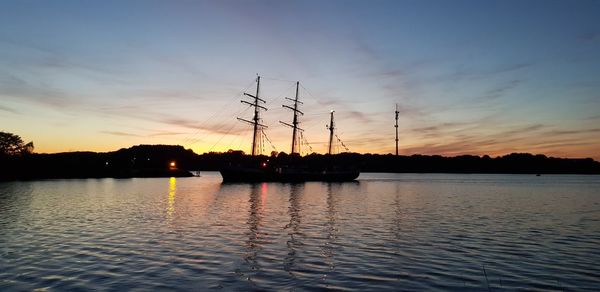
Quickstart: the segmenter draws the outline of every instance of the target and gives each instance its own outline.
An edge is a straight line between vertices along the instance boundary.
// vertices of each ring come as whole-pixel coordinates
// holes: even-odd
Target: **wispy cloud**
[[[418,127],[410,129],[412,132],[425,134],[433,132],[434,133],[438,133],[441,131],[448,131],[448,130],[456,127],[465,125],[470,123],[462,122],[444,122],[444,123],[428,126]]]
[[[19,114],[20,113],[16,110],[12,108],[6,106],[0,105],[0,111],[8,112],[11,113],[15,114]]]
[[[471,81],[494,77],[496,76],[503,75],[513,74],[518,71],[531,67],[536,64],[532,62],[530,63],[516,63],[494,67],[496,68],[478,69],[469,68],[466,66],[462,66],[449,73],[443,74],[436,77],[428,82],[456,82],[464,80],[469,80]]]
[[[189,134],[185,132],[175,132],[167,131],[165,132],[158,132],[146,135],[149,137],[170,136],[173,136],[178,135]]]
[[[421,106],[419,106],[411,105],[407,103],[397,103],[397,109],[399,113],[400,117],[422,118],[426,118],[428,116],[432,113],[432,109]]]
[[[116,136],[131,137],[143,137],[143,135],[140,135],[126,132],[116,131],[100,131],[100,133],[112,135]]]
[[[85,75],[86,78],[90,78],[102,82],[109,82],[112,84],[127,84],[127,81],[118,77],[124,73],[128,73],[130,69],[122,63],[123,60],[118,58],[107,60],[102,60],[105,62],[100,62],[96,59],[92,62],[77,55],[74,57],[63,52],[30,42],[11,40],[0,40],[2,42],[14,50],[27,52],[26,56],[18,55],[6,62],[13,67],[32,71],[49,70],[53,70],[61,72],[69,72],[78,75]],[[118,56],[118,54],[113,54],[110,56]]]
[[[394,69],[384,70],[377,72],[376,72],[371,75],[371,77],[378,78],[397,78],[404,77],[408,74],[405,70],[397,68]]]
[[[511,64],[504,66],[497,67],[497,68],[486,71],[481,72],[480,74],[488,75],[492,75],[511,72],[516,71],[534,66],[534,63],[518,63],[514,64]]]
[[[600,120],[600,115],[591,115],[593,116],[589,116],[583,119],[590,120]]]
[[[234,135],[246,132],[245,128],[241,126],[241,123],[216,123],[212,122],[204,124],[198,122],[194,120],[182,118],[167,118],[159,120],[163,123],[175,126],[192,129],[199,131],[203,131],[208,133],[212,133],[224,135],[229,134]]]
[[[547,128],[547,126],[543,124],[533,124],[535,125],[522,126],[515,129],[507,130],[495,135],[499,138],[504,137],[505,137],[509,138],[516,135],[530,135],[534,132]]]
[[[148,133],[150,134],[137,134],[128,132],[116,131],[100,131],[100,133],[117,136],[130,137],[152,137],[167,136],[171,136],[183,134],[187,134],[188,133],[180,132],[163,131]]]
[[[362,123],[371,123],[373,120],[373,118],[369,117],[369,115],[359,111],[353,110],[349,111],[344,111],[343,113],[345,116],[346,117],[356,120]]]
[[[164,123],[181,127],[195,129],[201,129],[205,127],[205,125],[202,125],[195,120],[186,119],[182,118],[167,118],[159,120]]]
[[[587,33],[583,33],[579,35],[578,36],[578,40],[585,42],[589,42],[600,41],[600,32],[589,32]]]
[[[546,132],[546,134],[553,136],[570,135],[592,134],[596,133],[600,133],[600,128],[594,128],[590,129],[586,129],[568,130],[551,130]]]
[[[364,39],[360,34],[355,31],[352,35],[352,38],[355,44],[356,48],[360,55],[361,55],[366,58],[367,62],[377,62],[381,60],[382,58],[379,52],[373,48],[374,47],[364,40]]]
[[[48,84],[34,84],[14,75],[0,75],[0,95],[13,98],[16,100],[23,101],[23,100],[55,108],[66,108],[79,102],[73,98],[68,93],[54,88]]]
[[[501,97],[511,90],[519,86],[523,81],[524,80],[516,79],[503,84],[501,84],[496,87],[485,92],[482,98],[487,99],[496,99]]]

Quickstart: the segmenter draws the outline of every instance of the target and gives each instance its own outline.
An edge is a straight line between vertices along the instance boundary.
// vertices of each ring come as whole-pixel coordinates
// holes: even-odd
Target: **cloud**
[[[591,115],[593,116],[589,116],[583,119],[590,120],[600,120],[600,115]]]
[[[100,133],[102,133],[117,136],[134,137],[143,137],[143,135],[140,135],[131,133],[116,131],[100,131]]]
[[[367,151],[372,152],[375,150],[381,151],[390,145],[391,139],[373,135],[369,136],[368,134],[359,138],[351,138],[347,139],[343,137],[339,137],[346,146],[352,151]],[[327,147],[328,141],[324,141],[322,142],[311,142],[311,144],[322,144]],[[333,142],[337,143],[337,139]]]
[[[469,124],[471,123],[463,122],[447,122],[439,124],[428,126],[413,128],[409,130],[416,133],[425,133],[425,134],[433,132],[433,133],[437,133],[441,131],[446,131],[449,129]]]
[[[179,132],[174,132],[168,131],[156,132],[148,134],[143,135],[141,134],[136,134],[127,132],[115,131],[100,131],[100,133],[102,133],[116,136],[131,137],[150,137],[167,136],[185,134],[187,133]]]
[[[403,117],[407,116],[412,117],[423,117],[428,115],[431,113],[422,107],[418,107],[411,105],[399,103],[397,105],[397,109],[399,113],[399,116]]]
[[[509,91],[519,86],[523,81],[524,80],[516,79],[508,82],[504,84],[498,86],[485,92],[483,96],[481,96],[481,98],[488,99],[496,99],[503,96],[504,95]]]
[[[547,127],[546,125],[542,124],[536,124],[532,125],[519,127],[515,129],[504,131],[498,134],[497,135],[498,138],[503,137],[508,137],[516,135],[522,135],[526,134],[527,135],[531,135],[533,131],[534,132],[538,131]]]
[[[365,56],[368,60],[372,62],[379,61],[382,59],[381,55],[370,45],[361,37],[358,34],[354,34],[354,40],[358,51],[361,55]]]
[[[578,40],[585,42],[590,42],[599,41],[600,39],[600,32],[591,32],[587,33],[583,33],[577,36]]]
[[[14,75],[9,74],[7,75],[0,75],[0,95],[16,98],[19,102],[23,100],[55,108],[65,109],[79,102],[70,96],[70,94],[54,88],[47,84],[40,83],[38,84],[34,84]]]
[[[205,126],[200,124],[197,121],[188,119],[180,118],[168,118],[164,119],[161,119],[160,121],[167,124],[174,125],[181,127],[189,128],[194,129],[201,129]]]
[[[246,130],[244,127],[240,127],[241,122],[237,123],[215,123],[203,124],[196,122],[198,121],[182,118],[168,118],[164,119],[161,119],[160,122],[171,125],[203,131],[211,133],[227,135],[229,134],[234,135],[246,132]]]
[[[311,103],[303,106],[302,110],[305,114],[304,117],[321,116],[329,115],[329,114],[332,109],[336,112],[335,116],[336,120],[344,119],[353,119],[361,123],[370,123],[374,121],[374,118],[371,117],[372,113],[366,113],[361,111],[355,110],[348,104],[339,99],[327,98],[322,98],[318,100],[314,99],[315,103]]]
[[[573,130],[555,130],[547,131],[546,134],[549,135],[553,136],[566,135],[574,135],[587,134],[600,133],[600,128],[595,128],[591,129]]]
[[[187,134],[189,133],[181,132],[174,132],[169,131],[165,132],[161,132],[153,133],[146,136],[150,137],[167,136],[171,136],[178,135]]]
[[[358,111],[352,110],[350,111],[343,111],[342,113],[344,116],[344,118],[348,118],[356,120],[361,122],[362,123],[370,123],[374,120],[366,114],[365,113]]]
[[[12,108],[6,106],[0,105],[0,111],[2,111],[7,112],[15,114],[19,114],[19,112]]]
[[[384,70],[375,73],[370,76],[374,77],[391,78],[396,78],[405,77],[407,74],[407,72],[401,69],[395,68],[397,69]]]
[[[494,69],[487,71],[482,72],[481,74],[492,75],[510,72],[517,71],[526,68],[531,67],[535,64],[533,63],[518,63],[514,64],[510,64],[505,66],[501,66],[495,69]]]
[[[473,154],[474,153],[469,144],[464,142],[462,143],[437,144],[432,143],[410,147],[401,147],[402,152],[409,154],[440,155],[446,155],[448,156],[465,154],[469,153]]]
[[[128,67],[123,65],[123,59],[116,59],[102,60],[86,58],[81,58],[77,59],[78,55],[72,55],[34,44],[29,42],[10,40],[0,40],[7,46],[11,47],[12,51],[25,52],[26,58],[21,54],[17,54],[7,62],[12,67],[31,71],[48,70],[54,70],[62,72],[68,72],[78,76],[85,75],[85,77],[104,82],[109,81],[114,84],[129,84],[129,82],[117,77],[122,73],[127,72]],[[114,54],[109,56],[116,56]]]
[[[457,82],[461,80],[476,80],[493,77],[499,75],[507,75],[508,72],[512,74],[517,71],[534,66],[536,63],[531,62],[529,63],[517,63],[504,65],[493,68],[487,69],[465,69],[464,66],[457,69],[453,72],[446,74],[440,75],[436,77],[429,82]]]

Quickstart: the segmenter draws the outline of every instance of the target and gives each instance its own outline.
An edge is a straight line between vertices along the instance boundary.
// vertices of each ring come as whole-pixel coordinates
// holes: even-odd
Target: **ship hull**
[[[260,182],[275,181],[275,172],[265,169],[245,167],[227,167],[220,170],[220,172],[224,182]]]
[[[360,174],[358,170],[325,170],[319,171],[291,169],[273,169],[242,167],[227,167],[220,170],[224,182],[294,182],[317,181],[334,181],[338,182],[349,181],[354,181]]]

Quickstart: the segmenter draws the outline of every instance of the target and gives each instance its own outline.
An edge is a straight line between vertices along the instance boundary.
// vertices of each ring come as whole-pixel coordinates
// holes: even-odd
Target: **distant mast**
[[[292,137],[291,154],[298,153],[300,152],[297,146],[300,144],[297,140],[297,131],[302,131],[304,130],[298,127],[299,120],[298,122],[298,113],[303,114],[298,108],[298,104],[303,104],[298,100],[299,96],[299,80],[296,83],[296,90],[295,99],[287,98],[289,100],[293,102],[293,106],[283,105],[281,106],[289,109],[293,111],[293,119],[291,124],[281,121],[279,122],[293,129]]]
[[[395,130],[396,134],[395,143],[396,148],[395,155],[398,156],[398,140],[399,142],[398,135],[398,117],[399,113],[398,108],[398,104],[396,104],[395,115]]]
[[[334,110],[331,110],[330,117],[330,123],[328,127],[328,128],[330,132],[329,141],[328,154],[331,155],[332,153],[332,145],[334,133]]]
[[[266,110],[268,109],[260,105],[259,106],[259,101],[263,103],[267,102],[259,97],[260,83],[260,76],[257,76],[257,82],[256,95],[253,95],[246,93],[243,94],[252,98],[253,98],[253,102],[250,102],[243,100],[240,101],[253,107],[254,107],[254,117],[251,121],[244,119],[238,117],[237,119],[244,122],[249,123],[253,125],[253,133],[252,152],[252,156],[255,156],[259,154],[258,152],[259,148],[258,146],[260,143],[260,135],[259,130],[263,130],[261,129],[268,127],[259,123],[260,118],[259,113],[260,108]]]

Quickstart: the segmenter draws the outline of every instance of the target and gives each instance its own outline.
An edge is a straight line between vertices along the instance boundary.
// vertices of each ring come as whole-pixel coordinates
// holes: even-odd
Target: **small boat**
[[[265,103],[267,102],[259,97],[260,89],[260,76],[257,77],[257,87],[255,95],[245,93],[243,94],[253,99],[251,103],[242,99],[242,102],[254,107],[254,115],[252,120],[248,120],[240,118],[238,120],[251,124],[253,127],[252,158],[244,164],[239,164],[230,163],[219,170],[221,174],[224,182],[292,182],[315,181],[334,181],[338,182],[347,181],[353,181],[359,176],[360,172],[357,167],[337,165],[333,162],[323,166],[316,166],[312,167],[301,163],[288,162],[284,164],[279,164],[280,162],[271,162],[266,157],[258,155],[260,139],[260,135],[265,127],[267,126],[260,124],[260,110],[266,110],[267,109],[258,103]],[[297,150],[298,142],[297,143],[298,132],[304,130],[298,127],[298,114],[304,115],[298,108],[298,104],[302,103],[298,100],[299,82],[296,82],[296,94],[295,99],[286,98],[293,102],[293,106],[284,105],[282,106],[293,111],[293,119],[291,124],[279,121],[285,125],[292,128],[292,140],[291,155],[295,157],[295,161],[302,160]],[[332,110],[330,115],[328,156],[332,156],[332,145],[334,134],[334,111]]]

